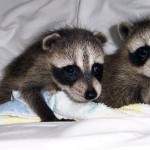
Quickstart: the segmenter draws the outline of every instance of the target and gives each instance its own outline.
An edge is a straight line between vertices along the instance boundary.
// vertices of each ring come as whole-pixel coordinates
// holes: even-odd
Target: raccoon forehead
[[[128,39],[127,44],[127,46],[131,53],[134,53],[137,49],[146,45],[150,46],[150,29],[145,29],[136,33]]]
[[[61,68],[69,65],[73,65],[74,63],[73,59],[72,59],[69,57],[65,56],[61,55],[63,56],[57,55],[54,56],[56,57],[52,57],[51,62],[53,65],[59,68]]]
[[[59,68],[60,68],[70,65],[76,64],[81,70],[85,70],[85,68],[91,68],[94,63],[98,63],[103,64],[104,62],[104,55],[102,50],[100,49],[93,48],[92,46],[86,46],[80,45],[80,46],[70,49],[69,49],[64,53],[56,53],[52,56],[51,60],[51,64],[52,64],[58,67]]]
[[[89,52],[90,54],[89,55],[91,56],[89,62],[90,60],[90,64],[94,63],[98,63],[103,64],[104,62],[104,54],[101,48],[101,51],[99,48],[98,50],[90,51]]]
[[[103,64],[104,62],[104,55],[102,50],[101,49],[97,49],[92,46],[94,45],[83,45],[79,47],[76,50],[76,55],[75,53],[76,58],[75,59],[76,63],[80,68],[80,69],[84,71],[86,70],[90,70],[92,66],[94,63],[98,63]]]

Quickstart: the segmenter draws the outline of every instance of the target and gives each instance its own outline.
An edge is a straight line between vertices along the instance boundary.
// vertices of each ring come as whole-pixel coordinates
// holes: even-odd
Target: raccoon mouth
[[[72,101],[80,103],[83,103],[90,102],[85,99],[85,98],[78,94],[71,91],[72,92],[65,91]]]
[[[100,96],[99,94],[95,99],[88,100],[83,97],[81,96],[83,95],[80,95],[77,93],[71,91],[71,92],[66,91],[65,90],[66,94],[71,98],[69,99],[77,103],[85,103],[92,102],[96,102],[97,100]]]

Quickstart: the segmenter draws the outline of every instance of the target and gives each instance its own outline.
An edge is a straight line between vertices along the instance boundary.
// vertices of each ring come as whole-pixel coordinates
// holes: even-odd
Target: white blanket
[[[150,116],[150,105],[146,104],[133,104],[119,108],[115,108],[107,107],[107,105],[100,103],[89,102],[87,103],[78,103],[74,101],[71,100],[63,91],[59,92],[57,92],[54,94],[49,94],[51,93],[47,91],[43,91],[43,96],[47,104],[54,113],[58,118],[63,118],[77,120],[77,121],[82,120],[90,119],[105,118],[113,118],[113,117],[117,118],[117,117],[121,118],[132,117],[136,117],[141,118]],[[9,102],[0,105],[0,125],[5,124],[30,123],[28,122],[40,122],[40,118],[38,117],[24,101],[19,91],[13,91],[11,101],[7,101]]]
[[[150,118],[130,118],[123,118],[125,119],[117,118],[105,118],[89,120],[81,121],[77,122],[51,123],[34,123],[18,125],[10,125],[0,126],[0,148],[3,150],[150,150]]]
[[[77,25],[89,27],[93,30],[99,30],[105,33],[109,37],[109,41],[104,51],[111,53],[117,48],[118,41],[118,37],[113,30],[112,26],[123,20],[134,19],[143,16],[149,16],[150,12],[150,1],[148,0],[98,0],[0,0],[0,69],[1,69],[16,56],[23,51],[25,46],[39,33],[46,28],[58,27],[67,24]],[[37,123],[31,124],[9,125],[0,126],[0,149],[5,150],[50,150],[57,150],[61,149],[70,150],[97,150],[101,149],[120,150],[133,150],[150,149],[150,118],[148,117],[143,118],[139,117],[117,118],[113,117],[111,118],[91,119],[83,121],[67,123]],[[112,40],[111,36],[115,37]]]

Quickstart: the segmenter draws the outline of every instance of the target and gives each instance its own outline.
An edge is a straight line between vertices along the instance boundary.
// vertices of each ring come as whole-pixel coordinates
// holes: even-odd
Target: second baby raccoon
[[[115,54],[108,56],[106,56],[104,68],[104,73],[102,81],[103,88],[102,89],[102,93],[100,97],[99,101],[104,103],[112,107],[119,107],[130,104],[137,103],[145,103],[149,104],[150,102],[150,20],[148,19],[144,19],[144,20],[128,23],[126,22],[122,23],[118,26],[118,30],[120,37],[122,40],[122,44],[120,50]]]

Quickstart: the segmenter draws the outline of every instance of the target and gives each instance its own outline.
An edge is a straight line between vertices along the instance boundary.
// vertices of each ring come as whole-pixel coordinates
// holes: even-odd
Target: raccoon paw
[[[41,122],[52,122],[59,121],[59,119],[55,117],[56,118],[52,117],[54,118],[48,117],[43,117],[45,118],[41,118]]]
[[[65,121],[63,122],[69,121],[67,122],[72,121],[76,121],[72,119],[65,119],[63,118],[58,121],[63,121],[61,122]]]
[[[41,119],[41,122],[61,122],[72,121],[76,121],[72,119],[63,119],[65,118],[60,119],[56,118],[52,119],[51,118],[49,119]]]

